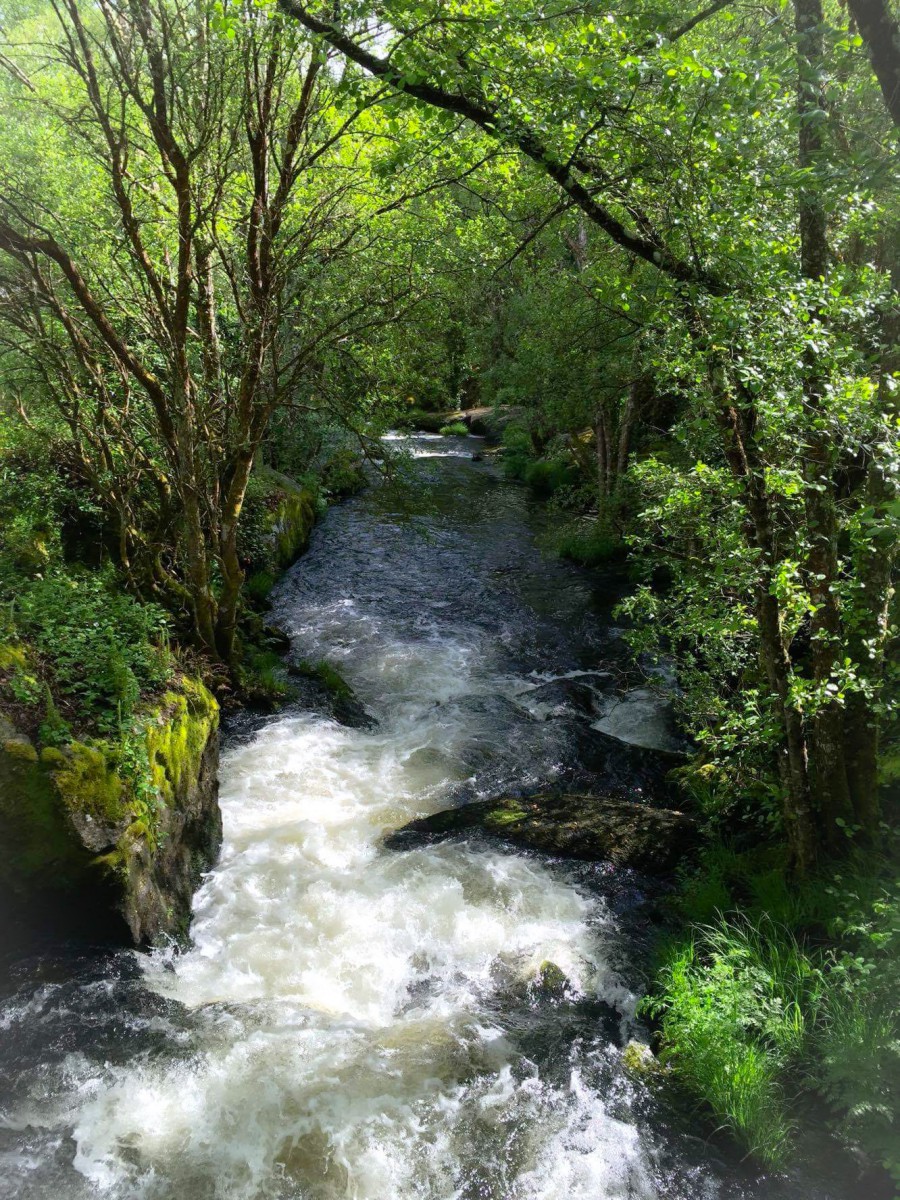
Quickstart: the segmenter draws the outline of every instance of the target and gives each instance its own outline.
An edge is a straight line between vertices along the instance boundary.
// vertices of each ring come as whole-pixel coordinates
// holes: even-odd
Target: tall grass
[[[674,1080],[705,1107],[745,1150],[771,1166],[785,1162],[799,1122],[797,1098],[809,1093],[827,1102],[833,1134],[845,1145],[885,1168],[900,1185],[900,906],[900,889],[888,860],[870,852],[801,884],[790,878],[782,846],[757,846],[744,852],[721,842],[711,843],[693,872],[686,872],[672,904],[673,920],[690,931],[663,947],[653,993],[644,1010],[659,1020],[662,1052]]]
[[[789,930],[767,918],[727,920],[721,916],[711,924],[697,927],[691,940],[673,948],[659,975],[657,997],[645,1003],[645,1010],[660,1018],[665,1060],[673,1064],[682,1083],[716,1115],[721,1127],[727,1129],[744,1149],[770,1165],[782,1164],[792,1143],[794,1128],[785,1088],[788,1073],[801,1059],[820,1002],[822,975]]]

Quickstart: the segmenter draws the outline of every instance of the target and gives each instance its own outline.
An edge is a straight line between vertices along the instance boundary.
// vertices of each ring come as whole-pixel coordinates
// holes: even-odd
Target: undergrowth
[[[773,845],[745,851],[714,841],[692,871],[686,871],[671,902],[671,932],[661,948],[653,987],[643,1010],[658,1022],[661,1058],[670,1066],[672,1080],[710,1113],[714,1127],[728,1131],[740,1147],[771,1167],[785,1163],[802,1126],[803,1114],[810,1103],[827,1106],[834,1134],[863,1161],[880,1164],[900,1185],[900,1021],[896,999],[900,986],[900,885],[886,860],[858,859],[840,872],[824,873],[800,885],[789,879],[783,849]]]

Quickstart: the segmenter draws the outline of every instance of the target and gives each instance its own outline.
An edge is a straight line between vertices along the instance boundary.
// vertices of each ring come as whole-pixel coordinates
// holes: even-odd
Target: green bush
[[[837,939],[829,973],[829,985],[814,1049],[813,1078],[832,1108],[837,1132],[846,1143],[858,1146],[887,1169],[896,1184],[900,1185],[900,1007],[896,998],[900,995],[900,881],[878,882],[871,870],[836,879],[822,891],[836,913],[828,923],[829,933]]]
[[[238,671],[238,681],[245,698],[253,702],[277,707],[295,694],[295,690],[290,683],[284,659],[273,650],[249,644],[245,646],[241,665]]]
[[[833,1132],[844,1144],[881,1163],[900,1183],[900,1013],[895,999],[900,992],[900,885],[892,880],[891,866],[873,854],[862,855],[839,875],[823,874],[802,884],[790,878],[785,847],[762,845],[743,851],[720,842],[707,847],[695,869],[684,872],[672,904],[673,925],[681,932],[688,923],[689,937],[680,934],[663,946],[655,984],[644,1010],[659,1019],[662,1051],[676,1081],[707,1106],[720,1125],[765,1162],[779,1163],[788,1149],[799,1110],[793,1100],[805,1091],[825,1100],[831,1109]]]
[[[468,436],[469,430],[463,421],[456,421],[440,426],[439,433],[443,436]]]
[[[269,596],[276,583],[276,577],[272,572],[265,570],[260,570],[249,576],[246,580],[244,586],[244,594],[255,607],[266,607]]]
[[[556,551],[561,557],[587,567],[597,567],[623,556],[625,547],[622,540],[611,531],[604,523],[594,522],[588,525],[575,525],[565,528],[556,540]]]

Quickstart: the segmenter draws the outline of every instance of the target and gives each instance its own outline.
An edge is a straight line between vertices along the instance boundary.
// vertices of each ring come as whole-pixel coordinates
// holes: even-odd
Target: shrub
[[[276,577],[271,571],[262,570],[254,573],[247,578],[244,585],[244,591],[251,604],[260,608],[266,608],[269,596],[276,583]]]
[[[707,847],[695,869],[684,872],[672,904],[673,923],[680,935],[663,947],[654,990],[644,1009],[659,1019],[663,1054],[683,1088],[706,1105],[741,1144],[766,1161],[776,1163],[788,1148],[793,1124],[792,1097],[805,1089],[829,1103],[835,1135],[847,1146],[882,1164],[900,1183],[900,1016],[895,999],[900,989],[900,890],[889,862],[868,851],[846,865],[840,875],[824,873],[801,884],[789,877],[786,849],[779,845],[758,845],[747,851],[716,841]],[[686,922],[694,922],[688,940],[680,933]]]
[[[594,522],[588,525],[572,525],[564,529],[556,541],[556,551],[561,557],[587,567],[596,567],[622,557],[625,549],[623,542],[603,522]]]
[[[896,1001],[900,988],[900,882],[885,883],[873,878],[862,862],[858,875],[838,878],[821,891],[837,913],[828,924],[831,934],[839,938],[829,973],[829,986],[815,1043],[816,1058],[811,1067],[814,1080],[830,1104],[839,1136],[849,1145],[857,1145],[889,1171],[895,1183],[900,1184],[900,1010]]]
[[[169,678],[171,665],[166,645],[168,628],[165,612],[157,605],[143,603],[118,590],[113,572],[67,572],[57,570],[23,585],[13,611],[19,632],[41,659],[54,694],[66,698],[90,718],[107,727],[117,726],[132,713],[142,692],[158,690]]]
[[[443,436],[469,436],[469,428],[461,421],[456,421],[440,426],[439,433]]]

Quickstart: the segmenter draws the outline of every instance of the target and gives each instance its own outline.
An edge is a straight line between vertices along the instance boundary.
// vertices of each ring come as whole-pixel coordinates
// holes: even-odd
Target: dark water
[[[547,786],[602,785],[639,796],[665,788],[654,755],[621,746],[593,728],[598,713],[628,674],[628,659],[609,613],[618,587],[541,556],[535,539],[553,518],[484,464],[470,462],[471,441],[417,438],[411,442],[419,488],[412,519],[389,489],[377,488],[328,513],[308,555],[285,577],[276,594],[276,616],[293,637],[297,657],[328,660],[344,674],[379,724],[352,730],[311,712],[288,711],[252,734],[233,738],[221,771],[225,838],[221,860],[196,898],[192,949],[141,954],[42,940],[7,954],[0,1018],[0,1197],[336,1200],[602,1200],[606,1198],[852,1200],[852,1184],[798,1169],[794,1178],[759,1178],[706,1139],[708,1127],[668,1108],[629,1079],[620,1062],[624,1044],[647,1035],[635,1017],[647,916],[644,880],[601,864],[553,863],[476,840],[388,851],[384,832],[455,801]],[[544,963],[556,963],[569,982],[559,990],[540,986]]]

